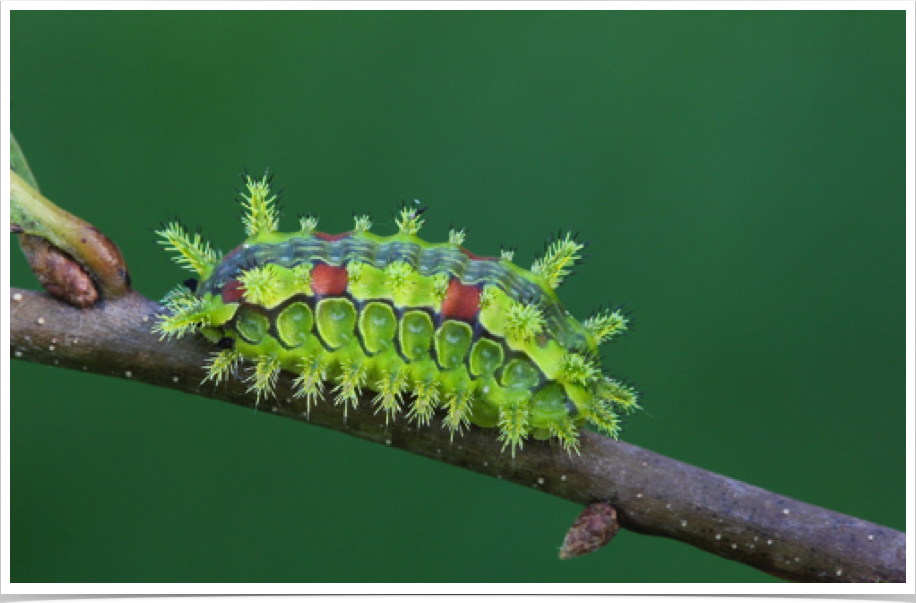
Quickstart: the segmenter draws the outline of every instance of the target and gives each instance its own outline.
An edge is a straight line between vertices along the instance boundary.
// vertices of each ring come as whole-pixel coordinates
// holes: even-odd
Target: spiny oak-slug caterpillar
[[[446,243],[427,243],[416,236],[424,222],[420,207],[403,207],[395,221],[400,232],[389,237],[372,234],[369,216],[356,216],[354,230],[335,236],[316,231],[317,218],[301,218],[298,232],[278,233],[279,214],[267,174],[259,180],[244,175],[243,222],[249,238],[224,258],[197,234],[191,236],[178,222],[170,222],[157,232],[166,248],[177,254],[176,262],[199,276],[172,290],[163,301],[168,312],[158,316],[154,329],[165,337],[181,337],[197,331],[219,346],[209,363],[207,379],[218,383],[238,373],[243,360],[252,364],[246,378],[258,401],[271,397],[281,369],[295,374],[296,397],[303,398],[307,409],[327,395],[344,410],[356,407],[363,387],[377,393],[372,403],[391,421],[401,412],[420,426],[429,424],[437,409],[445,409],[442,424],[454,434],[471,424],[486,428],[498,427],[500,441],[514,453],[529,435],[539,439],[557,438],[567,451],[578,451],[579,429],[588,421],[615,438],[619,431],[619,413],[638,409],[635,389],[602,373],[597,346],[628,329],[628,318],[619,310],[600,311],[580,324],[562,307],[555,293],[584,248],[571,234],[556,237],[528,271],[513,264],[511,250],[498,257],[479,257],[464,249],[464,231],[452,229]]]

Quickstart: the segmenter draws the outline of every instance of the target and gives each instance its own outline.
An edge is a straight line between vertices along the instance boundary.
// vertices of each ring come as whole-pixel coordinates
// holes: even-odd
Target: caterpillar
[[[570,233],[557,235],[528,271],[512,264],[513,251],[503,251],[499,257],[476,256],[463,247],[465,231],[451,228],[447,243],[428,243],[416,236],[424,223],[422,207],[404,205],[395,219],[398,232],[390,236],[373,235],[369,216],[356,216],[353,231],[332,235],[317,231],[317,217],[302,217],[298,232],[280,233],[277,195],[271,193],[271,175],[258,178],[242,175],[247,192],[240,192],[247,240],[223,257],[198,232],[192,235],[175,220],[155,232],[177,263],[198,276],[171,290],[162,301],[166,311],[157,316],[154,329],[164,338],[200,333],[216,345],[204,380],[217,384],[232,377],[244,377],[257,402],[272,397],[280,371],[293,372],[296,398],[304,399],[306,410],[327,397],[344,410],[357,407],[363,388],[376,392],[371,404],[391,422],[401,413],[419,426],[429,426],[437,410],[445,410],[441,423],[453,436],[471,425],[498,429],[498,438],[514,455],[528,437],[558,440],[567,451],[578,453],[579,431],[586,422],[617,438],[622,414],[639,408],[635,388],[602,373],[597,346],[628,330],[629,318],[620,309],[602,310],[580,323],[563,308],[555,292],[586,247]]]

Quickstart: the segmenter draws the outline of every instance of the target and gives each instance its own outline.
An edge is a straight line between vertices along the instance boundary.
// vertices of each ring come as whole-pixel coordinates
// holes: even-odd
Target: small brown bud
[[[98,291],[93,281],[80,266],[68,255],[41,237],[30,235],[19,235],[20,244],[33,272],[43,287],[53,296],[79,308],[91,307],[98,299]]]
[[[559,553],[560,559],[569,559],[591,553],[601,548],[610,542],[619,530],[616,510],[606,500],[591,504],[585,508],[577,518],[568,532]]]

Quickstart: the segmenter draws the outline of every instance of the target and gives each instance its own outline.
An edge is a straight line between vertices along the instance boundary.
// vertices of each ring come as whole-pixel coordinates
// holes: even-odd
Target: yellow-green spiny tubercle
[[[167,312],[159,316],[155,329],[165,337],[181,337],[197,331],[217,345],[206,378],[217,383],[234,376],[245,379],[258,401],[272,397],[280,371],[295,374],[296,397],[304,399],[307,410],[320,400],[329,400],[346,411],[357,406],[363,389],[376,393],[371,404],[391,422],[402,415],[422,426],[431,424],[437,410],[444,411],[440,423],[454,434],[471,425],[498,429],[498,437],[514,454],[528,436],[538,439],[556,438],[569,451],[578,451],[579,429],[588,422],[616,438],[621,414],[638,409],[635,389],[602,373],[597,346],[627,330],[628,318],[618,310],[600,312],[580,324],[562,307],[555,292],[585,247],[569,234],[558,236],[528,271],[512,264],[513,251],[503,251],[500,257],[477,257],[462,247],[465,232],[452,229],[447,243],[428,243],[416,236],[424,224],[423,210],[405,206],[397,218],[398,233],[388,237],[373,234],[368,216],[356,216],[354,230],[337,236],[317,232],[317,217],[302,218],[298,232],[279,233],[279,216],[268,178],[245,178],[243,222],[249,238],[223,258],[196,234],[192,237],[175,221],[157,232],[178,263],[198,275],[196,285],[176,287],[163,301]]]

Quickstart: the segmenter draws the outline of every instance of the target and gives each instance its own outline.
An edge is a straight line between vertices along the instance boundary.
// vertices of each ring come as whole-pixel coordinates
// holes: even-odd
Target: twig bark
[[[303,405],[291,397],[291,380],[285,375],[279,380],[277,402],[262,403],[260,409],[293,419],[304,421],[510,481],[584,505],[607,499],[616,509],[621,526],[632,531],[676,539],[787,580],[802,582],[905,582],[905,533],[797,501],[697,468],[629,444],[588,432],[583,434],[580,456],[570,456],[551,442],[531,442],[513,459],[500,451],[500,445],[488,430],[473,428],[452,445],[447,429],[417,429],[403,420],[385,428],[384,419],[374,413],[367,395],[343,424],[339,407],[318,404],[307,416]],[[245,393],[245,385],[236,379],[216,387],[199,385],[206,372],[201,368],[213,347],[201,339],[188,338],[164,343],[149,332],[159,305],[132,291],[118,299],[104,299],[90,309],[78,310],[38,292],[11,290],[11,353],[14,358],[135,380],[250,407],[256,406],[254,396]]]

